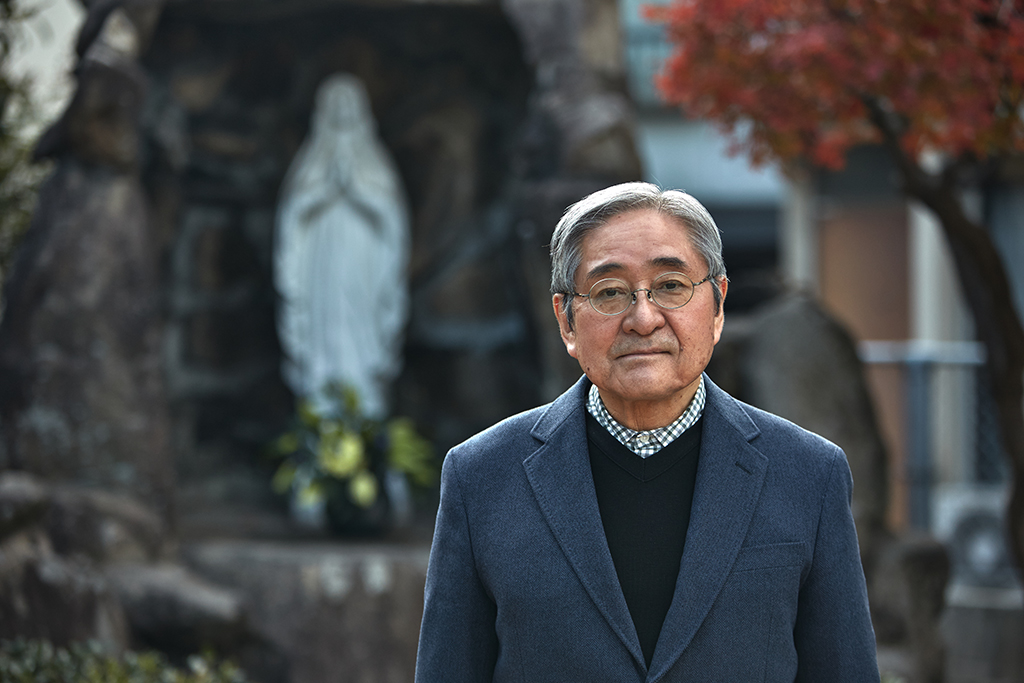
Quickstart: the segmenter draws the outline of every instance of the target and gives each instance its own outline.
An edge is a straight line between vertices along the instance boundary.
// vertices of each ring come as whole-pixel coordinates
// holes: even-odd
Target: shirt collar
[[[587,403],[587,410],[608,432],[631,451],[643,458],[649,457],[669,444],[694,425],[701,416],[704,408],[706,395],[705,386],[702,375],[697,390],[689,405],[677,419],[665,427],[644,431],[633,430],[616,421],[607,410],[596,386],[592,384],[589,391]]]

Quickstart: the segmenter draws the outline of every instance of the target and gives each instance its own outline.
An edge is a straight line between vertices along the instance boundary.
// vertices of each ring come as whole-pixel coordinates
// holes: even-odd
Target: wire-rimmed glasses
[[[572,292],[574,296],[588,299],[593,309],[602,315],[611,316],[621,314],[637,301],[638,292],[645,292],[648,300],[662,308],[671,310],[683,307],[691,300],[695,287],[712,279],[710,274],[695,284],[686,274],[678,272],[669,272],[658,276],[651,284],[650,288],[631,289],[624,281],[616,278],[606,278],[595,283],[587,294]]]

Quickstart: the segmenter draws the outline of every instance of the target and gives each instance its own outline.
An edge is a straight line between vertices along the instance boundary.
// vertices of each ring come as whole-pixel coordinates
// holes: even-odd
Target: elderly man
[[[843,453],[838,447],[784,420],[734,400],[702,374],[724,327],[723,304],[728,286],[717,226],[702,205],[685,193],[633,182],[594,193],[569,208],[556,228],[551,242],[553,307],[565,346],[586,375],[553,403],[512,417],[454,448],[444,461],[440,504],[428,571],[416,677],[418,683],[778,682],[843,683],[879,681],[874,640],[850,503],[851,475]]]

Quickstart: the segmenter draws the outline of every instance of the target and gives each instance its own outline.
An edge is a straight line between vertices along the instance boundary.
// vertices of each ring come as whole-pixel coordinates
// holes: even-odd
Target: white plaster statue
[[[284,353],[283,378],[297,396],[313,399],[315,406],[325,406],[323,391],[329,383],[340,381],[356,389],[365,415],[378,419],[387,415],[387,389],[400,368],[401,336],[408,308],[407,271],[410,239],[408,221],[401,184],[388,153],[379,140],[366,93],[359,79],[345,73],[330,76],[319,88],[310,133],[291,164],[283,184],[277,218],[274,272],[275,284],[280,297],[278,329]]]

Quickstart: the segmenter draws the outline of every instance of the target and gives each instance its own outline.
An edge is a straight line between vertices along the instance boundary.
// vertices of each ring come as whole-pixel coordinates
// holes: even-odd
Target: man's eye
[[[626,296],[626,292],[624,289],[617,287],[608,287],[599,290],[596,294],[596,298],[607,299],[612,299]]]
[[[657,290],[668,293],[677,292],[686,288],[686,286],[682,281],[673,279],[660,282],[657,285]]]

